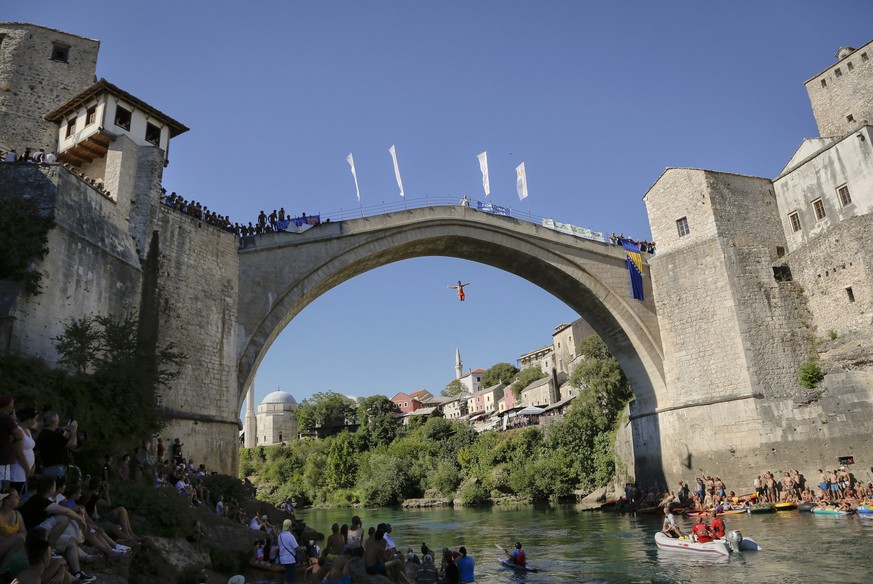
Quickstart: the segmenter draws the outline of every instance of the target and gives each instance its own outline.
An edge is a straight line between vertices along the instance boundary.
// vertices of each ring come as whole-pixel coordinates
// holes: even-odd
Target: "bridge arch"
[[[522,277],[555,296],[581,315],[604,340],[621,365],[633,387],[636,400],[636,411],[653,411],[666,400],[663,370],[663,356],[649,280],[644,280],[648,299],[644,303],[631,298],[624,253],[620,248],[582,239],[509,217],[489,215],[469,208],[448,206],[422,208],[318,226],[302,234],[276,233],[245,239],[240,252],[238,361],[239,407],[263,357],[279,334],[305,307],[332,288],[356,276],[390,263],[425,256],[448,256],[482,263]]]

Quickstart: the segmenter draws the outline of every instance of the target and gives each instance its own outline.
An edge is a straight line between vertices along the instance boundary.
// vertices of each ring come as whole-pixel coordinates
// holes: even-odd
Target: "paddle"
[[[509,558],[511,558],[511,554],[505,549],[499,545],[497,544],[494,545],[501,551]]]

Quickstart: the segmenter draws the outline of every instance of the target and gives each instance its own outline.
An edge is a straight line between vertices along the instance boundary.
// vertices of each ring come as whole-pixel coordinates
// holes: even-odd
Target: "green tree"
[[[397,434],[398,421],[396,415],[396,406],[388,397],[377,395],[360,399],[358,407],[358,418],[360,425],[359,431],[365,432],[372,447],[390,444]]]
[[[352,487],[356,483],[357,473],[357,452],[354,446],[352,435],[345,430],[333,439],[328,449],[327,464],[325,471],[325,479],[327,487],[330,491]]]
[[[521,391],[533,382],[547,376],[539,367],[528,367],[518,372],[512,384],[512,390],[516,400],[521,400]]]
[[[36,201],[23,199],[0,201],[0,280],[24,281],[26,293],[33,295],[38,294],[41,288],[41,274],[31,267],[34,260],[41,260],[48,252],[48,231],[55,225],[52,218],[41,213]]]
[[[64,333],[54,339],[56,348],[60,356],[61,364],[71,369],[78,375],[83,375],[87,373],[89,368],[96,362],[101,343],[100,332],[96,330],[94,318],[89,316],[79,319],[73,319],[66,325]]]
[[[502,383],[507,385],[511,383],[518,372],[517,368],[508,363],[497,363],[486,371],[481,380],[480,387],[487,388]]]
[[[624,405],[632,396],[632,390],[617,360],[613,357],[605,343],[599,336],[592,335],[579,344],[578,352],[583,358],[579,364],[575,367],[570,378],[571,385],[577,389],[590,388],[602,410],[602,415],[608,420],[606,425],[610,426],[615,417]]]
[[[331,391],[316,393],[309,398],[305,399],[295,412],[299,428],[306,430],[312,430],[318,427],[327,428],[343,428],[347,422],[354,418],[355,410],[355,402],[349,398]]]
[[[360,474],[360,492],[362,501],[367,505],[374,506],[385,506],[397,504],[402,501],[411,487],[409,474],[402,460],[386,454],[374,453],[368,459],[365,471]]]
[[[463,386],[458,379],[453,380],[442,390],[441,395],[447,397],[453,397],[459,394],[463,391]]]

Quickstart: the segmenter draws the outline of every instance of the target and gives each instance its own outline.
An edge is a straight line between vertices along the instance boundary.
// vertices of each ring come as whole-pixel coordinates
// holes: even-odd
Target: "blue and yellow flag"
[[[621,241],[627,257],[626,261],[630,277],[633,298],[641,301],[644,300],[642,270],[642,261],[639,246],[632,242],[622,239]]]

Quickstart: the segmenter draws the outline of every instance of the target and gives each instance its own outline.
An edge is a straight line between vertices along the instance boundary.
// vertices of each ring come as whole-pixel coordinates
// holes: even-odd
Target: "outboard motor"
[[[728,534],[726,538],[728,543],[731,550],[735,552],[739,552],[741,548],[741,544],[743,540],[743,537],[740,531],[734,530]]]

